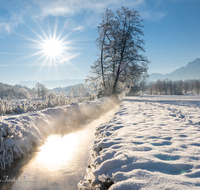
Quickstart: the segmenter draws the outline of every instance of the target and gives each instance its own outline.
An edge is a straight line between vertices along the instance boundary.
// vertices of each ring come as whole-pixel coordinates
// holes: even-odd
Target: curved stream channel
[[[70,190],[78,190],[77,183],[83,179],[86,172],[87,165],[87,161],[89,157],[89,147],[91,146],[94,139],[94,135],[95,127],[105,122],[109,121],[114,114],[117,109],[113,109],[105,114],[101,117],[84,126],[77,132],[68,134],[64,136],[58,135],[52,135],[48,137],[44,145],[34,150],[22,159],[15,161],[13,165],[9,169],[7,166],[6,170],[1,172],[0,176],[2,181],[0,183],[0,189],[5,190]]]

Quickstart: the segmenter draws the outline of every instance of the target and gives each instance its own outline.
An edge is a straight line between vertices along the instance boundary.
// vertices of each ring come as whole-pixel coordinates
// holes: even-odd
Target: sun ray
[[[26,40],[31,41],[37,44],[40,44],[40,41],[30,38],[26,36],[22,35],[18,33],[16,33],[17,35],[22,37]]]
[[[48,20],[47,24],[48,22],[48,28],[49,36],[49,40],[53,39],[52,38],[52,34],[50,26],[49,19]]]
[[[35,78],[37,78],[37,77],[40,73],[46,63],[46,62],[48,59],[48,57],[46,56],[44,61],[42,63],[37,73],[36,74]]]
[[[36,36],[42,40],[46,40],[44,38],[31,28],[28,26],[27,26]],[[39,42],[36,40],[35,40],[35,41]],[[33,40],[33,39],[32,38],[32,40]]]
[[[65,41],[73,32],[73,31],[63,37],[61,40],[61,41]]]
[[[36,52],[26,56],[20,58],[20,60],[24,60],[38,55],[44,56],[43,57],[47,55],[44,55],[44,51],[42,50],[37,52]],[[37,58],[37,60],[35,62],[39,60]],[[42,54],[43,55],[41,55],[41,54]]]
[[[56,41],[60,41],[56,38],[57,34],[57,28],[58,18],[57,16],[55,23],[54,30],[53,39],[58,40]]]
[[[41,31],[46,40],[48,40],[48,37],[40,25],[37,23],[37,25]]]
[[[57,37],[57,40],[61,40],[60,39],[64,31],[64,27],[60,32]]]
[[[32,66],[37,65],[41,67],[44,67],[46,62],[48,59],[49,58],[44,55],[42,55],[35,60],[37,61],[35,61],[31,64]],[[44,58],[45,58],[42,63],[43,64],[38,64],[39,61],[43,59]]]

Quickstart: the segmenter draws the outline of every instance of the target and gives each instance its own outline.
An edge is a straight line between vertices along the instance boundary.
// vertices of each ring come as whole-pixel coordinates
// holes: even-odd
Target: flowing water
[[[31,152],[30,154],[19,160],[14,163],[11,168],[8,168],[0,174],[1,176],[0,189],[7,190],[72,190],[78,190],[77,183],[83,179],[86,172],[87,165],[87,161],[89,157],[89,148],[92,144],[94,135],[95,127],[103,123],[108,121],[114,114],[116,110],[112,110],[100,118],[92,122],[85,126],[81,127],[81,130],[77,131],[78,132],[68,134],[64,136],[58,135],[52,135],[48,137],[44,145]]]

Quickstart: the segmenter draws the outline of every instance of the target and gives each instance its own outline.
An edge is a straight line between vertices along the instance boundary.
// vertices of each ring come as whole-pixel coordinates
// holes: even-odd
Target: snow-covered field
[[[105,97],[107,98],[102,98],[95,101],[80,103],[74,103],[69,105],[51,108],[44,109],[40,111],[35,111],[22,114],[14,115],[1,116],[0,121],[0,169],[2,170],[6,169],[6,165],[11,166],[11,164],[15,159],[20,158],[25,155],[35,146],[39,146],[45,141],[46,137],[52,134],[65,134],[76,131],[82,127],[82,126],[99,117],[106,112],[114,108],[116,104],[116,99]]]
[[[179,189],[183,190],[194,189],[200,189],[200,96],[142,96],[140,97],[126,97],[122,100],[119,111],[115,115],[112,120],[97,127],[95,134],[95,140],[90,152],[90,157],[88,164],[87,173],[85,177],[85,181],[81,181],[78,185],[81,190],[91,189],[130,190],[146,189],[150,190],[167,189]]]

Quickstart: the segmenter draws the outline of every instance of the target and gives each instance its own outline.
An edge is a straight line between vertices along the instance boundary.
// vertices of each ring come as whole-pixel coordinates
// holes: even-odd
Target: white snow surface
[[[80,190],[92,189],[127,190],[154,190],[163,189],[167,190],[178,189],[184,190],[193,189],[200,189],[200,96],[142,96],[138,97],[125,97],[121,102],[120,109],[110,121],[101,125],[96,128],[95,136],[95,140],[90,152],[90,157],[88,164],[87,173],[85,177],[85,181],[81,181],[78,185]]]
[[[52,108],[48,108],[43,110],[30,112],[22,114],[16,115],[1,116],[0,121],[0,169],[4,170],[8,164],[9,167],[13,161],[18,158],[21,158],[21,156],[26,155],[34,146],[38,146],[42,144],[45,140],[47,136],[58,133],[65,134],[79,129],[91,121],[101,116],[101,115],[115,107],[116,103],[116,99],[105,97],[95,101],[80,103],[74,103],[70,104],[70,105]]]

